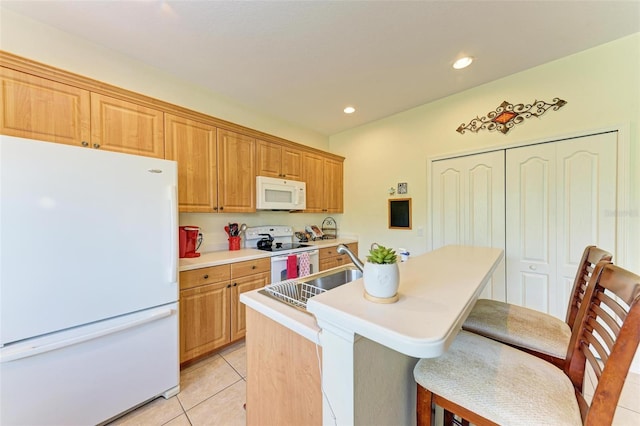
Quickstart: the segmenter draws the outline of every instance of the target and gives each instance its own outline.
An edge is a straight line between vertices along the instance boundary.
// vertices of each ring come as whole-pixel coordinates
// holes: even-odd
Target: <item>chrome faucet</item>
[[[343,244],[339,244],[336,249],[337,253],[342,254],[347,254],[350,258],[353,263],[356,267],[358,269],[363,273],[364,265],[360,260],[347,246]]]

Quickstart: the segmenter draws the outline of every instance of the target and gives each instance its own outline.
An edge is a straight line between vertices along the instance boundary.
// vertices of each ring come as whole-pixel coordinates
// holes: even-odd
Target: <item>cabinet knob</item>
[[[100,144],[95,143],[94,142],[93,147],[96,149],[100,148]]]
[[[84,141],[82,141],[81,144],[82,146],[86,147],[90,144],[88,142]]]
[[[535,271],[537,268],[537,266],[535,265],[530,265],[529,268],[530,270]]]
[[[216,211],[218,210],[218,209],[217,205],[216,207],[213,208],[215,212]]]
[[[207,275],[206,273],[203,278],[206,279],[210,278],[209,277],[208,273]]]
[[[221,211],[225,208],[222,206],[218,209]]]
[[[231,288],[231,287],[230,283],[228,286],[227,284],[227,288]]]
[[[237,285],[237,283],[235,283],[234,282],[233,287],[236,287]]]
[[[254,270],[256,269],[256,265],[252,265],[251,269]]]

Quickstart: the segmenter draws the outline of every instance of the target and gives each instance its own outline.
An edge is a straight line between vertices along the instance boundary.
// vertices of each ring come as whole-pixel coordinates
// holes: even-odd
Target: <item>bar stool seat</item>
[[[498,424],[583,425],[579,407],[571,380],[564,372],[551,364],[524,352],[472,333],[461,331],[447,351],[441,356],[436,358],[420,359],[414,370],[414,378],[421,387]]]
[[[465,329],[492,339],[500,341],[519,347],[532,349],[555,358],[565,359],[571,336],[571,329],[566,322],[555,317],[542,312],[516,305],[509,304],[486,299],[479,299],[464,324]]]
[[[414,368],[414,377],[417,384],[416,411],[418,425],[434,425],[435,406],[441,406],[444,412],[443,422],[447,426],[454,424],[488,426],[517,424],[532,425],[603,425],[612,424],[619,399],[629,370],[640,343],[640,276],[604,260],[596,264],[575,321],[563,370],[529,353],[467,331],[460,331],[446,352],[438,358],[421,359]],[[587,395],[583,389],[587,365],[590,372],[589,380],[594,387]]]
[[[603,260],[611,261],[612,254],[595,246],[587,246],[584,250],[574,281],[567,310],[565,321],[543,312],[500,301],[485,299],[479,299],[462,326],[463,329],[503,343],[527,352],[554,364],[563,369],[573,326],[589,280],[597,263]]]

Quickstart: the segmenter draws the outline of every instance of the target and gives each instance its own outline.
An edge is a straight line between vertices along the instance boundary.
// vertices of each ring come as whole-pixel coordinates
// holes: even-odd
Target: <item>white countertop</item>
[[[330,328],[332,332],[360,335],[408,356],[419,358],[436,357],[444,353],[457,333],[504,254],[502,249],[465,246],[447,246],[413,258],[399,265],[400,275],[399,300],[391,304],[374,303],[364,298],[364,282],[360,279],[314,297],[308,301],[308,311],[314,314],[321,328]]]
[[[179,270],[184,271],[226,264],[243,261],[274,256],[284,254],[281,252],[271,252],[248,248],[244,249],[231,251],[227,250],[202,253],[200,257],[192,258],[183,258],[179,259]],[[313,247],[320,248],[334,246],[342,243],[344,244],[356,242],[358,240],[351,238],[339,238],[335,239],[331,239],[306,242],[302,243]]]
[[[313,315],[306,313],[260,293],[260,289],[240,294],[240,301],[248,307],[253,309],[289,329],[311,341],[316,344],[321,345],[319,338],[320,329]]]

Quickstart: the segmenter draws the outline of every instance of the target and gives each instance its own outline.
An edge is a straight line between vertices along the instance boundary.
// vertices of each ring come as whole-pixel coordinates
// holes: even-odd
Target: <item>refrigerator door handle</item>
[[[0,353],[0,363],[4,363],[18,360],[30,357],[77,344],[92,340],[149,323],[168,317],[177,313],[177,310],[170,308],[131,322],[110,327],[91,333],[39,346],[35,346],[7,353]]]
[[[170,255],[171,259],[170,263],[169,280],[170,284],[177,283],[178,255],[178,240],[177,242],[178,234],[177,201],[177,186],[174,185],[170,187],[170,224],[171,222],[170,231],[170,244],[171,250]]]

